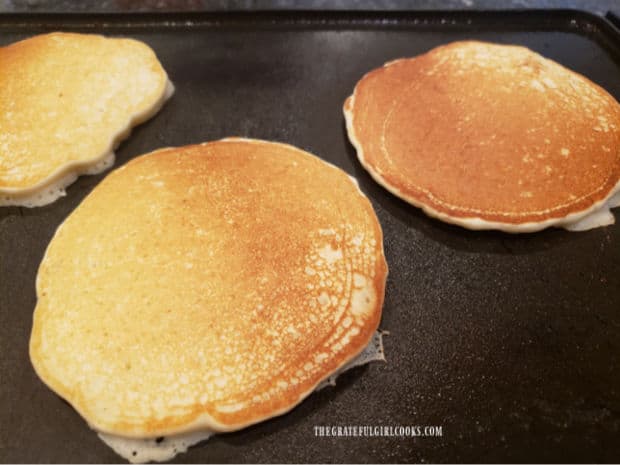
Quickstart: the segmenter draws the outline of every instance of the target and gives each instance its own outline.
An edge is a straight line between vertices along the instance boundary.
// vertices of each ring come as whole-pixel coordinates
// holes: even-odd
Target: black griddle
[[[381,328],[391,331],[384,341],[388,361],[354,369],[339,378],[337,386],[315,393],[290,413],[239,432],[217,436],[174,459],[178,462],[576,462],[620,462],[620,227],[616,225],[575,234],[556,229],[525,235],[469,231],[431,219],[378,186],[361,167],[346,136],[341,106],[362,74],[392,59],[420,54],[440,44],[467,38],[524,45],[592,79],[620,100],[620,33],[603,18],[582,12],[558,10],[499,12],[303,12],[103,15],[61,14],[0,16],[0,45],[55,29],[134,37],[152,46],[176,86],[176,93],[156,117],[135,129],[117,151],[116,168],[138,155],[163,146],[185,145],[235,135],[291,143],[318,155],[356,176],[373,204],[382,223],[390,272]],[[28,342],[35,299],[35,277],[43,252],[58,225],[106,175],[85,176],[69,187],[67,196],[44,208],[0,208],[0,462],[116,462],[121,459],[103,444],[73,409],[40,382],[28,361]],[[314,427],[325,425],[441,425],[443,437],[315,438]]]

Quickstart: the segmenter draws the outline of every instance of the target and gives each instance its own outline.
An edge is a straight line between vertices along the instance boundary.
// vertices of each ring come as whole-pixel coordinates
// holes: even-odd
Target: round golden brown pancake
[[[512,232],[535,231],[549,226],[573,223],[599,208],[620,188],[620,107],[614,98],[591,81],[523,47],[469,41],[451,43],[414,58],[393,61],[368,73],[359,81],[344,107],[348,133],[362,164],[377,181],[393,193],[434,217],[472,229],[500,229]]]
[[[103,432],[132,437],[150,437],[194,430],[231,431],[288,411],[331,374],[365,348],[379,324],[387,270],[383,252],[381,230],[371,204],[346,173],[312,155],[288,145],[245,139],[227,139],[217,142],[160,150],[137,158],[108,175],[58,229],[45,254],[37,276],[37,301],[30,344],[30,357],[39,377],[80,412],[93,428]]]
[[[154,115],[172,93],[173,89],[161,64],[150,47],[136,40],[111,38],[90,34],[61,33],[57,32],[33,37],[0,48],[0,205],[42,206],[65,194],[64,189],[82,174],[97,174],[114,163],[114,148],[128,135],[131,128]]]

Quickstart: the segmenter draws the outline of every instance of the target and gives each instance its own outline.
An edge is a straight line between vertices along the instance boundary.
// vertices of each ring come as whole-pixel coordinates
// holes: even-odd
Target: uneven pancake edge
[[[132,463],[144,463],[152,461],[159,462],[170,460],[176,456],[187,451],[191,447],[208,439],[218,433],[208,430],[201,430],[193,432],[162,437],[140,438],[130,438],[98,432],[99,438],[119,455]],[[316,387],[315,393],[328,386],[336,386],[338,377],[349,370],[375,362],[386,362],[383,346],[383,335],[389,335],[389,331],[377,330],[374,334],[372,340],[360,354]]]
[[[568,228],[582,219],[604,207],[608,200],[620,191],[620,165],[616,164],[616,171],[610,174],[599,187],[585,195],[559,206],[539,211],[517,212],[506,212],[488,211],[450,204],[436,197],[427,189],[417,186],[413,186],[419,195],[399,188],[399,182],[381,174],[365,155],[362,143],[356,133],[354,122],[354,108],[356,94],[360,86],[369,76],[397,63],[412,60],[416,58],[401,58],[386,63],[381,67],[368,72],[357,83],[352,94],[344,102],[343,109],[348,137],[355,150],[360,163],[376,182],[393,194],[414,206],[423,210],[427,215],[449,223],[473,230],[496,229],[511,233],[534,232],[553,226]],[[573,205],[593,197],[597,199],[587,208],[567,213],[560,213],[556,216],[548,217],[553,213],[569,209]],[[519,222],[519,217],[546,216],[545,220]],[[502,216],[515,221],[496,221],[484,217]],[[589,84],[606,93],[604,89],[588,80]],[[564,69],[582,79],[587,79],[570,70]],[[607,189],[605,196],[599,194]]]
[[[156,86],[150,94],[142,99],[140,106],[132,114],[128,112],[116,120],[117,124],[109,131],[109,142],[104,150],[88,150],[83,152],[87,158],[74,159],[60,164],[50,165],[50,170],[37,177],[29,184],[25,183],[17,187],[9,180],[0,184],[0,206],[19,206],[32,207],[41,206],[51,203],[60,197],[66,195],[65,188],[76,180],[79,176],[99,174],[114,164],[115,156],[114,151],[123,140],[127,138],[134,127],[153,117],[174,93],[174,86],[170,81],[165,70],[152,49],[144,42],[130,38],[116,37],[108,37],[101,34],[84,34],[56,31],[34,36],[0,47],[0,51],[6,49],[10,56],[15,54],[13,47],[31,47],[26,50],[26,57],[33,46],[38,48],[42,42],[44,47],[50,42],[67,40],[70,47],[74,41],[86,37],[87,45],[95,42],[109,48],[112,41],[120,47],[127,45],[134,51],[139,50],[142,55],[150,60],[157,78]],[[10,99],[8,103],[15,103]]]
[[[174,84],[166,77],[161,96],[153,105],[144,112],[130,116],[122,129],[112,136],[109,146],[104,153],[87,160],[72,162],[60,167],[48,177],[35,185],[28,188],[6,188],[0,187],[0,206],[14,206],[37,207],[49,204],[66,194],[64,189],[73,183],[79,176],[100,174],[115,163],[115,150],[121,142],[129,137],[133,128],[145,122],[156,115],[167,101],[174,93]]]
[[[174,422],[174,416],[164,419],[172,422],[170,427],[162,427],[159,421],[157,427],[147,424],[140,427],[133,424],[124,429],[114,428],[107,424],[100,424],[90,418],[88,406],[83,405],[75,390],[65,385],[48,371],[44,362],[38,356],[40,344],[40,325],[35,324],[40,307],[35,308],[33,329],[30,341],[30,357],[37,376],[55,392],[70,403],[86,420],[93,429],[99,432],[133,438],[147,438],[199,431],[227,432],[237,430],[288,412],[314,391],[316,387],[360,354],[371,340],[379,324],[384,298],[385,287],[387,276],[387,265],[384,257],[382,232],[372,206],[354,181],[340,169],[316,157],[314,157],[325,165],[344,174],[355,187],[362,205],[375,220],[373,224],[377,245],[374,250],[375,258],[375,278],[371,280],[376,296],[375,303],[366,324],[355,338],[351,338],[351,345],[346,346],[348,353],[338,352],[333,358],[335,366],[310,383],[305,383],[303,391],[296,392],[294,398],[289,398],[289,403],[279,408],[257,416],[248,415],[246,420],[228,422],[226,416],[218,413],[219,420],[209,412],[205,412],[200,404],[196,404],[191,414],[183,415],[182,421]],[[292,149],[306,156],[312,155],[291,145],[256,140],[236,138],[228,138],[220,141],[201,144],[206,145],[222,142],[239,142],[263,144],[275,144],[288,149]],[[37,297],[40,292],[40,275],[37,274]],[[167,148],[157,150],[143,156],[174,149]],[[58,228],[50,244],[63,228],[64,222]],[[49,245],[41,263],[45,263],[49,249]],[[124,169],[127,164],[117,169]]]

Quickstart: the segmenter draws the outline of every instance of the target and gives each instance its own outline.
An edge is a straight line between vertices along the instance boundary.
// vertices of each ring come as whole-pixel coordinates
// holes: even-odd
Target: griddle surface
[[[521,13],[312,13],[145,15],[0,15],[0,44],[6,44],[44,31],[65,30],[134,37],[152,46],[175,84],[176,93],[155,118],[138,127],[118,149],[116,168],[136,156],[160,147],[183,145],[236,135],[291,143],[320,156],[356,176],[375,207],[384,230],[386,254],[390,269],[381,328],[391,331],[385,342],[388,364],[375,363],[343,374],[336,387],[317,392],[288,414],[236,433],[217,436],[174,459],[178,462],[440,462],[620,461],[620,227],[616,225],[576,234],[554,229],[528,235],[468,231],[432,220],[375,184],[361,167],[347,138],[340,106],[364,73],[394,58],[416,55],[453,40],[470,39],[522,44],[591,78],[620,100],[620,41],[616,32],[600,18],[570,11]],[[0,460],[6,462],[116,462],[121,459],[99,440],[77,413],[38,380],[28,360],[28,343],[35,300],[35,275],[44,250],[58,225],[105,175],[82,177],[68,189],[67,196],[44,208],[0,208]],[[442,438],[315,438],[314,425],[442,425]]]

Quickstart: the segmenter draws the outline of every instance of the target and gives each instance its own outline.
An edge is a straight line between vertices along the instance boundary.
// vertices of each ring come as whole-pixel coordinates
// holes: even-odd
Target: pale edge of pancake
[[[584,231],[598,227],[610,225],[615,223],[614,215],[610,212],[610,208],[620,207],[620,179],[607,196],[590,207],[581,211],[569,214],[563,217],[549,219],[539,222],[528,222],[518,224],[490,221],[477,217],[455,217],[439,211],[430,206],[415,199],[392,185],[366,161],[362,146],[356,136],[353,123],[353,108],[357,86],[353,94],[346,99],[343,109],[348,137],[355,149],[360,163],[376,182],[393,194],[414,206],[423,210],[428,216],[472,230],[482,230],[495,229],[510,233],[521,233],[536,232],[552,226],[564,228],[569,231]],[[398,59],[384,64],[384,67],[390,66],[402,60]]]
[[[176,435],[203,432],[228,432],[235,431],[286,413],[298,405],[323,383],[363,352],[371,341],[381,319],[373,330],[365,344],[356,351],[351,351],[338,367],[317,382],[306,391],[300,394],[298,398],[289,405],[262,417],[247,422],[229,425],[223,424],[214,419],[211,415],[204,413],[197,417],[194,421],[168,433],[170,435]],[[301,153],[305,155],[310,154],[331,169],[337,170],[345,175],[356,188],[360,196],[367,202],[374,213],[372,205],[366,195],[362,192],[356,179],[334,165],[309,152],[300,149],[291,145],[277,142],[270,142],[239,137],[229,137],[220,140],[220,142],[233,142],[242,141],[257,144],[276,144]],[[389,270],[385,259],[385,255],[381,225],[377,219],[379,235],[377,242],[380,246],[380,255],[378,259],[383,261],[385,272],[383,279],[382,287],[384,291]],[[45,252],[41,264],[45,261],[51,244],[66,223],[62,222],[57,229]],[[378,297],[375,305],[380,309],[384,306],[384,293]],[[151,436],[136,434],[122,437],[139,439],[152,438]],[[88,425],[99,433],[114,435],[114,431],[108,431]],[[41,380],[45,379],[37,370],[37,364],[33,363],[35,371]],[[84,419],[86,417],[75,405],[71,404]],[[157,149],[150,154],[170,149],[170,147]],[[39,289],[39,276],[37,272],[36,283],[36,288]],[[56,391],[46,382],[55,393]],[[117,169],[124,169],[123,165]]]
[[[72,184],[80,175],[93,175],[101,173],[114,164],[115,158],[114,150],[118,147],[120,143],[128,137],[134,127],[146,121],[156,115],[166,102],[174,93],[174,86],[166,75],[166,84],[160,97],[151,107],[140,113],[130,116],[128,122],[117,134],[112,136],[108,149],[102,154],[98,155],[87,161],[70,162],[60,167],[52,174],[34,186],[25,189],[19,188],[0,188],[0,207],[7,206],[40,207],[51,203],[66,194],[65,188]]]
[[[120,456],[132,463],[161,462],[170,460],[180,453],[184,453],[190,447],[206,440],[218,432],[207,429],[193,432],[155,438],[130,438],[104,433],[97,433],[100,439]],[[323,380],[314,390],[314,393],[328,386],[335,386],[337,377],[343,373],[356,367],[365,365],[375,361],[381,361],[386,362],[383,346],[382,336],[390,333],[386,331],[377,330],[369,343],[360,354]]]

